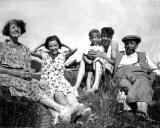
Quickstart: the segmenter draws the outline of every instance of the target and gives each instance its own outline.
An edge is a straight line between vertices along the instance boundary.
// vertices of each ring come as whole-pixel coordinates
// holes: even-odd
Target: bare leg
[[[75,87],[78,89],[79,88],[82,81],[84,77],[85,73],[85,63],[83,59],[82,58],[80,65],[78,73],[76,82]]]
[[[75,119],[81,115],[85,109],[84,106],[84,104],[78,102],[77,97],[72,93],[68,93],[66,97],[67,97],[68,103],[73,109],[73,112],[71,116],[71,123],[75,121]]]
[[[66,96],[66,98],[68,102],[69,105],[73,107],[75,104],[79,103],[76,96],[72,93],[68,93]]]
[[[93,72],[88,72],[86,83],[87,86],[87,90],[90,90],[91,88],[92,80],[93,76]]]
[[[53,125],[58,123],[60,121],[58,119],[60,118],[58,118],[60,113],[59,112],[52,109],[49,109],[50,112],[54,120],[53,123]]]
[[[68,103],[66,97],[63,93],[64,92],[56,92],[54,98],[56,102],[62,105],[66,106]]]
[[[45,105],[50,108],[59,112],[61,112],[62,109],[63,111],[64,106],[57,103],[51,98],[46,95],[43,95],[40,99],[39,101],[41,101],[39,102]]]
[[[73,118],[77,117],[81,117],[78,119],[82,121],[87,121],[89,117],[92,113],[90,108],[86,108],[86,110],[83,103],[79,103],[77,99],[74,94],[70,93],[67,95],[67,97],[68,101],[71,106],[76,107],[78,108],[76,108],[77,110],[74,116],[76,116]]]
[[[50,111],[53,117],[54,117],[54,114],[52,110],[55,110],[60,113],[59,114],[58,116],[59,116],[61,120],[65,121],[70,122],[72,123],[75,119],[77,115],[77,113],[82,109],[78,106],[77,108],[77,106],[74,108],[64,106],[57,103],[51,98],[46,95],[45,95],[41,96],[41,97],[39,101],[41,101],[39,102],[45,105],[51,109]]]
[[[94,91],[98,89],[100,80],[102,75],[102,67],[100,62],[96,62],[95,65],[95,78],[94,83],[92,87],[93,92]]]

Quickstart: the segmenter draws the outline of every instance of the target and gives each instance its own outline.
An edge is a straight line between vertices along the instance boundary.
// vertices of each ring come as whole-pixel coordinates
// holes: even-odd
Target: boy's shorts
[[[89,64],[86,62],[85,63],[85,71],[88,72],[94,72],[93,63]]]

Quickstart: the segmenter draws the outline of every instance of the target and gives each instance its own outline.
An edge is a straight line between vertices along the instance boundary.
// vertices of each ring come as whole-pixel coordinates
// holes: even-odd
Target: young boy
[[[85,66],[85,72],[87,72],[87,82],[86,80],[87,86],[87,90],[89,90],[90,89],[94,79],[93,79],[95,67],[94,64],[96,57],[92,57],[89,55],[93,52],[104,52],[104,49],[102,45],[101,44],[101,36],[100,31],[96,29],[92,29],[89,33],[89,37],[91,42],[90,47],[89,46],[87,54],[84,53],[83,55],[83,59]]]

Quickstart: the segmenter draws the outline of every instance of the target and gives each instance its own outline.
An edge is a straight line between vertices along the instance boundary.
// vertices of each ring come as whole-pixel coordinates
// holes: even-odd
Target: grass
[[[116,101],[116,97],[118,90],[117,86],[113,83],[112,79],[109,79],[106,74],[105,76],[101,77],[103,78],[100,83],[100,90],[93,94],[86,94],[80,89],[78,90],[80,96],[79,101],[83,103],[88,107],[92,108],[92,115],[86,123],[79,122],[75,124],[66,123],[62,123],[56,124],[54,128],[160,128],[160,89],[159,85],[160,81],[160,77],[159,79],[158,77],[153,85],[153,88],[155,92],[155,94],[153,98],[156,102],[156,104],[149,109],[149,114],[155,121],[147,121],[137,116],[127,112],[123,111],[123,104],[119,103]],[[35,126],[35,122],[39,122],[43,124],[42,128],[50,128],[50,119],[51,119],[46,108],[38,103],[26,102],[18,102],[16,99],[15,101],[8,104],[4,102],[0,99],[0,105],[1,103],[0,110],[0,125],[2,122],[1,117],[6,117],[3,119],[6,119],[7,123],[11,124],[12,123],[17,126],[16,128],[20,125],[23,126],[29,126],[25,128],[27,128],[31,126]],[[77,77],[77,70],[73,70],[69,71],[66,71],[65,75],[69,82],[73,85],[74,85]],[[82,83],[82,87],[86,85],[84,81]],[[28,120],[31,120],[31,125],[29,123],[28,125]],[[3,115],[8,115],[8,117],[2,116]],[[16,117],[15,119],[9,117]],[[2,108],[6,108],[4,109],[2,111]],[[8,119],[12,119],[10,120],[8,122]],[[9,115],[6,113],[10,113]],[[16,118],[19,117],[19,119]],[[26,103],[28,104],[23,104]]]
[[[160,126],[160,116],[159,118],[160,112],[160,103],[158,100],[160,97],[159,89],[157,89],[156,96],[154,96],[158,103],[151,108],[150,109],[149,113],[151,117],[157,120],[158,121],[148,121],[144,120],[137,116],[127,112],[123,111],[123,105],[115,100],[115,96],[116,96],[118,90],[111,80],[107,80],[107,78],[105,78],[105,80],[100,82],[101,87],[107,87],[106,92],[102,91],[102,89],[96,93],[92,94],[85,94],[81,89],[79,90],[80,96],[80,97],[79,101],[84,103],[87,106],[91,108],[93,113],[91,117],[87,122],[83,123],[72,124],[66,123],[61,123],[56,125],[55,128],[159,128]],[[74,86],[77,75],[77,71],[67,71],[66,74],[68,80],[73,84]],[[158,88],[158,83],[160,82],[159,80],[154,84],[154,88]],[[122,111],[121,113],[118,111]],[[84,81],[83,84],[84,86]]]

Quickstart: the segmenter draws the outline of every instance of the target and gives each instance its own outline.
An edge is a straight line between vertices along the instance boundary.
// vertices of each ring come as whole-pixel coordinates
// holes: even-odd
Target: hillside
[[[108,86],[106,92],[105,94],[105,92],[101,90],[95,94],[87,94],[87,95],[81,90],[79,90],[80,94],[80,98],[79,100],[84,103],[88,106],[92,108],[93,112],[93,114],[88,122],[84,123],[71,124],[61,123],[56,125],[55,128],[159,128],[160,126],[160,116],[159,118],[160,112],[160,99],[159,101],[160,95],[160,90],[158,86],[160,82],[160,80],[158,77],[153,86],[156,93],[153,98],[157,101],[157,104],[150,108],[149,111],[150,117],[151,117],[156,120],[150,121],[148,121],[140,117],[124,111],[123,110],[122,104],[118,103],[115,99],[116,93],[117,95],[117,90],[118,90],[114,84],[113,86],[112,79],[108,81],[105,77],[105,81],[101,81],[101,86],[102,88],[104,84]],[[77,71],[67,71],[66,74],[68,80],[69,80],[74,86],[77,73]]]

